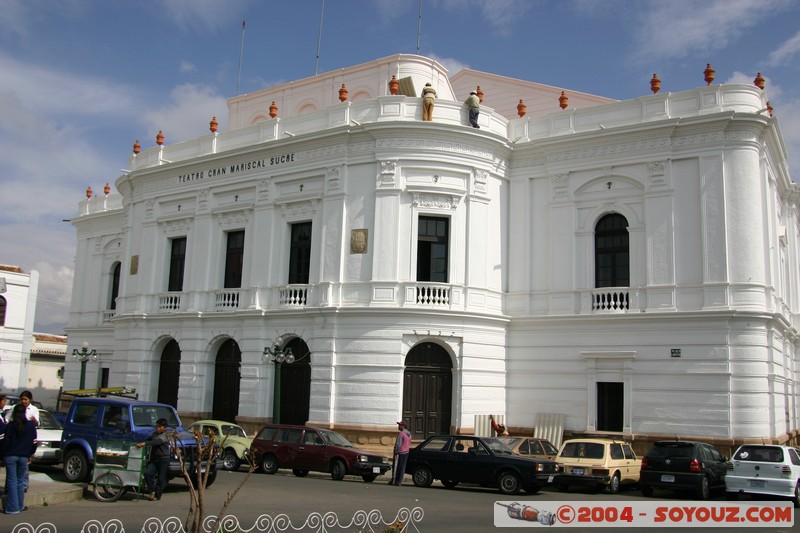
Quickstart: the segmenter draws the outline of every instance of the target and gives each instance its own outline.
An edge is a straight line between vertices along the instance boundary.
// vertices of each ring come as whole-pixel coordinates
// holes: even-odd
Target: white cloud
[[[241,24],[241,13],[245,12],[249,3],[241,0],[237,2],[231,2],[215,0],[167,0],[161,3],[165,15],[176,23],[180,30],[196,32],[200,34],[219,31],[224,28],[228,28],[237,21]],[[260,9],[268,9],[265,5]]]
[[[532,8],[534,4],[529,0],[438,0],[440,4],[449,11],[465,14],[468,23],[474,23],[476,29],[486,22],[493,33],[505,37],[513,36],[514,25],[525,16],[526,12]],[[470,27],[465,27],[465,31],[471,31]],[[423,17],[425,9],[423,5]]]
[[[165,137],[165,143],[170,144],[208,134],[209,122],[213,115],[217,117],[221,131],[226,130],[227,112],[227,98],[216,93],[216,89],[211,87],[191,84],[184,84],[174,88],[170,95],[170,101],[166,106],[150,110],[144,113],[143,120],[148,129],[148,134],[154,139],[157,132],[163,130]]]
[[[794,60],[794,57],[800,53],[800,30],[795,35],[784,43],[777,49],[770,53],[767,60],[767,65],[773,67],[782,66]]]
[[[434,54],[428,54],[428,57],[435,60],[441,64],[446,68],[448,72],[448,76],[452,77],[456,73],[466,68],[471,68],[468,64],[464,63],[457,59],[453,58],[446,58],[438,56]]]
[[[186,61],[182,61],[179,67],[179,71],[184,74],[192,74],[197,71],[197,67],[193,63]]]
[[[686,0],[642,4],[648,6],[657,6],[652,10],[642,11],[635,36],[633,60],[639,61],[663,58],[669,59],[682,58],[694,53],[706,53],[723,49],[736,40],[748,29],[758,24],[790,4],[790,0]]]

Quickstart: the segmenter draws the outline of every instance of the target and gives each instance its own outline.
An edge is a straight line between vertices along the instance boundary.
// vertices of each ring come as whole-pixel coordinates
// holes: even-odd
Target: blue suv
[[[71,482],[81,482],[89,479],[89,475],[94,463],[98,440],[110,440],[125,443],[132,443],[144,441],[155,431],[156,421],[161,418],[167,419],[169,430],[177,430],[188,472],[193,475],[197,452],[197,442],[194,436],[185,430],[175,409],[170,405],[119,397],[86,397],[73,399],[65,420],[60,447],[64,473],[67,480]],[[171,479],[182,476],[181,467],[176,455],[173,453],[168,476]],[[207,482],[208,487],[216,480],[216,464],[212,463]]]

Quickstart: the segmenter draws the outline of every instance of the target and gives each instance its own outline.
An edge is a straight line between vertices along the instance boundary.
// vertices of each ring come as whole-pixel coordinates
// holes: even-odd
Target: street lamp
[[[295,358],[290,347],[286,346],[282,348],[279,344],[275,343],[272,348],[266,346],[263,353],[265,360],[275,363],[275,379],[273,393],[273,423],[280,424],[281,374],[281,364],[285,363],[290,364],[294,362]]]
[[[85,376],[86,364],[88,360],[96,361],[98,357],[96,349],[89,350],[89,342],[83,342],[80,350],[74,348],[72,354],[73,360],[80,361],[81,365],[80,384],[80,390],[84,389],[85,383]]]

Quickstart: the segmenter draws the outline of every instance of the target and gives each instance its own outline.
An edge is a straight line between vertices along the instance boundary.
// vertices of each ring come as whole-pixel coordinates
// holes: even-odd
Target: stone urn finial
[[[110,192],[110,188],[111,190],[109,183],[107,182],[104,187],[103,191],[105,196],[108,196]]]
[[[92,190],[91,186],[88,186],[85,193],[86,195],[87,200],[91,199],[93,191]]]
[[[754,85],[756,86],[763,91],[765,86],[765,80],[760,72],[758,72],[757,76],[754,80]]]
[[[162,130],[159,130],[159,131],[156,137],[156,141],[159,146],[163,145],[164,141],[164,135]]]
[[[139,154],[141,150],[141,146],[139,140],[137,139],[133,145],[133,151],[134,155],[135,155]]]
[[[394,74],[392,77],[388,84],[389,90],[391,95],[397,95],[399,90],[399,82]]]
[[[478,85],[476,89],[476,95],[477,95],[479,99],[479,103],[483,103],[484,99],[484,93],[480,86]]]
[[[520,99],[518,104],[517,105],[517,109],[518,115],[519,117],[523,117],[526,113],[527,106],[524,103],[522,99]]]
[[[271,105],[269,107],[269,115],[271,118],[275,118],[278,114],[278,106],[277,106],[275,101],[272,101]]]
[[[347,101],[348,93],[348,89],[347,89],[345,84],[343,82],[342,85],[338,92],[339,94],[339,100],[343,103],[346,99]]]
[[[651,90],[654,94],[658,93],[661,87],[661,81],[658,77],[656,73],[654,73],[652,79],[650,80],[650,84]]]
[[[218,121],[217,121],[215,116],[213,116],[209,124],[209,128],[212,133],[216,133],[218,129]]]
[[[562,109],[563,110],[567,108],[568,106],[568,100],[569,100],[565,93],[565,91],[561,91],[561,94],[559,98],[559,105]]]
[[[708,84],[706,85],[711,85],[713,82],[715,78],[715,70],[711,67],[710,63],[708,63],[706,68],[704,71],[704,81]]]

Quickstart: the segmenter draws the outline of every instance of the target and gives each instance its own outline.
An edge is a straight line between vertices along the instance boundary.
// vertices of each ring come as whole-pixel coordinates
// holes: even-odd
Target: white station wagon
[[[787,446],[747,444],[741,446],[727,465],[728,469],[725,480],[727,499],[737,499],[740,494],[754,494],[776,496],[790,498],[793,502],[795,507],[800,507],[800,454],[797,449]]]

